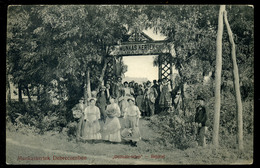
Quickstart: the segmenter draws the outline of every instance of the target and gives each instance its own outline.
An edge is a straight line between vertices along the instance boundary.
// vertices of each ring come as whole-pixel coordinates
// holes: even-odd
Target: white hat
[[[135,102],[135,98],[130,96],[127,97],[127,102],[129,100],[133,100],[131,101]]]
[[[89,98],[88,97],[88,101],[94,100],[95,102],[97,99],[93,97]]]

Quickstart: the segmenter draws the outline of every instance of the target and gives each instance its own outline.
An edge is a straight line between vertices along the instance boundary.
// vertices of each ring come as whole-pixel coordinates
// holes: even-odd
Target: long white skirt
[[[82,139],[87,140],[97,140],[101,139],[100,126],[98,119],[97,121],[96,121],[91,125],[90,125],[86,122],[84,122],[83,126],[82,135]]]
[[[101,139],[106,140],[113,142],[121,142],[121,138],[120,129],[121,128],[119,120],[117,117],[111,118],[108,117],[106,120],[106,123],[104,124],[103,131],[103,138]]]

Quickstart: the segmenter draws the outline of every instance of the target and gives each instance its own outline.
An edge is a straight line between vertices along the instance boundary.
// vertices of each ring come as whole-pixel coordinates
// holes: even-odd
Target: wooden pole
[[[233,80],[235,91],[236,100],[237,118],[237,123],[238,131],[237,135],[238,141],[238,146],[240,150],[243,150],[243,125],[242,108],[242,104],[240,90],[239,79],[239,75],[238,68],[236,60],[236,50],[232,32],[227,18],[227,13],[225,10],[224,15],[224,19],[227,29],[229,37],[229,40],[232,46],[231,54],[232,58],[233,66],[233,76],[234,80]]]
[[[22,103],[23,102],[22,95],[22,86],[19,82],[18,84],[18,94],[19,102]]]
[[[213,132],[213,145],[217,147],[219,146],[219,128],[220,116],[221,98],[221,80],[222,62],[222,45],[223,27],[223,13],[225,10],[225,5],[221,5],[220,7],[218,21],[218,28],[216,44],[216,62],[215,81],[215,98],[214,113]]]
[[[161,62],[162,58],[162,55],[158,55],[158,80],[161,79],[162,79],[162,66]]]

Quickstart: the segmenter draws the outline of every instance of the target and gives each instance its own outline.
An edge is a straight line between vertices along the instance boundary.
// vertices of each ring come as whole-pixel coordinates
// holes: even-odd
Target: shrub
[[[158,115],[151,117],[150,124],[154,131],[158,132],[162,137],[165,144],[170,143],[174,143],[175,147],[180,149],[184,149],[190,147],[196,146],[196,132],[198,128],[193,124],[195,113],[195,104],[192,98],[185,98],[184,101],[186,110],[185,114],[178,114],[178,112],[171,113],[164,116]],[[222,97],[220,115],[220,129],[219,127],[220,144],[224,147],[231,149],[237,148],[237,140],[236,136],[237,132],[236,109],[235,99],[234,95],[230,92],[223,92]],[[248,100],[248,101],[243,102],[243,121],[244,135],[253,135],[253,101]],[[208,144],[212,141],[213,124],[214,110],[214,97],[208,97],[206,100],[206,110],[209,116],[209,124],[208,131],[206,137]]]
[[[193,115],[187,116],[181,115],[183,114],[176,115],[176,114],[171,112],[171,113],[166,116],[167,115],[156,115],[151,117],[149,125],[153,130],[159,133],[162,137],[165,146],[167,146],[167,143],[174,144],[175,147],[181,149],[186,149],[190,147],[194,147],[197,146],[197,135],[199,126],[195,123],[193,119],[194,117]]]
[[[37,102],[31,101],[33,102],[23,102],[25,103],[13,102],[7,104],[7,115],[11,123],[15,125],[23,124],[24,125],[33,126],[39,129],[41,134],[42,134],[47,131],[52,130],[57,131],[61,131],[63,127],[65,127],[67,123],[66,114],[66,107],[63,105],[52,105],[45,102]]]
[[[77,122],[75,121],[73,122],[69,122],[67,125],[67,135],[72,138],[76,136],[76,134]]]

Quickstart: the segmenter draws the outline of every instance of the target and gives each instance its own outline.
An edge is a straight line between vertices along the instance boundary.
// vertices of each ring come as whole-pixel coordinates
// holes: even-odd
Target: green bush
[[[75,137],[76,136],[77,122],[75,121],[73,122],[69,122],[67,125],[67,135],[71,138]]]
[[[193,97],[184,99],[185,113],[178,114],[178,112],[171,113],[164,116],[160,115],[156,115],[151,118],[150,123],[150,127],[161,135],[165,145],[168,143],[174,144],[174,146],[180,149],[184,149],[189,147],[196,146],[196,131],[198,128],[193,124],[195,113],[196,106]],[[219,144],[230,149],[234,149],[237,148],[237,140],[236,136],[237,132],[236,107],[235,96],[230,92],[222,92],[221,102],[219,134],[220,138]],[[253,135],[253,119],[254,115],[253,100],[248,100],[243,102],[242,101],[243,109],[243,121],[244,135]],[[206,110],[208,113],[209,121],[209,125],[207,135],[207,144],[211,143],[212,139],[214,110],[214,97],[206,97]]]
[[[181,114],[177,115],[177,114],[171,112],[170,114],[166,115],[156,115],[151,117],[149,125],[151,128],[162,136],[163,142],[166,147],[169,142],[169,144],[173,144],[176,148],[181,149],[186,149],[190,147],[194,147],[197,146],[197,136],[199,125],[192,121],[194,121],[194,117],[193,115],[187,116],[185,116]]]
[[[222,95],[221,99],[220,120],[220,133],[224,135],[225,134],[229,135],[227,134],[235,135],[237,132],[237,123],[236,114],[237,116],[236,103],[235,97],[232,93],[228,92],[223,92]],[[243,123],[244,133],[247,134],[253,134],[253,127],[254,109],[254,105],[252,100],[242,101],[243,111]],[[214,101],[215,101],[214,97],[212,97],[208,99],[207,104],[207,109],[209,113],[210,129],[212,129],[214,113]]]
[[[66,107],[63,105],[54,105],[46,103],[40,102],[36,102],[32,101],[30,102],[26,102],[22,103],[16,102],[11,102],[7,104],[7,115],[11,123],[15,125],[21,125],[21,124],[30,126],[35,127],[41,131],[38,132],[42,134],[45,132],[51,130],[57,131],[61,131],[63,127],[65,127],[67,123],[66,114]]]

